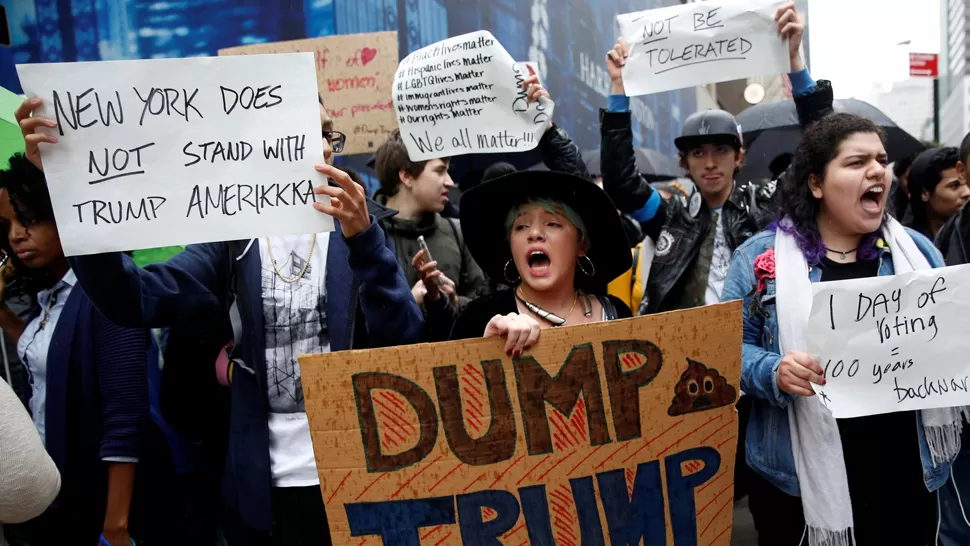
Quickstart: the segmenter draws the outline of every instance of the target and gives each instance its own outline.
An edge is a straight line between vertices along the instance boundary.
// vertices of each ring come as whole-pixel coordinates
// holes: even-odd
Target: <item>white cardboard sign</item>
[[[64,253],[78,255],[183,244],[332,231],[333,219],[312,209],[312,187],[326,182],[313,166],[324,161],[314,59],[311,53],[292,54],[79,63],[27,64],[16,67],[26,93],[44,99],[44,107],[37,114],[59,121],[59,129],[51,130],[60,143],[42,147],[44,165]]]
[[[621,33],[632,49],[622,73],[627,96],[639,96],[698,85],[764,75],[789,73],[788,42],[779,38],[774,16],[782,0],[711,0],[620,15],[617,18]]]
[[[402,136],[412,161],[418,161],[476,153],[500,153],[528,151],[536,147],[553,113],[554,103],[545,98],[537,103],[528,103],[527,94],[522,85],[533,69],[526,63],[517,63],[489,31],[478,31],[442,41],[411,53],[400,64],[394,80],[394,103]]]
[[[970,405],[970,319],[970,264],[890,276],[813,284],[813,306],[810,315],[807,352],[817,357],[826,374],[826,386],[813,385],[823,404],[830,409],[836,418],[847,418],[901,411]]]

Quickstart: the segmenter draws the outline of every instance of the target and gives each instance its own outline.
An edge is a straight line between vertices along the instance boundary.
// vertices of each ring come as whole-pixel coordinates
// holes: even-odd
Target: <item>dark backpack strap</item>
[[[615,305],[613,303],[608,297],[598,297],[599,300],[602,306],[605,320],[610,321],[618,319],[618,312]]]
[[[465,271],[464,256],[465,255],[464,248],[464,242],[459,223],[457,219],[448,217],[444,217],[452,229],[457,243],[461,259],[459,275],[459,279],[452,279],[455,283],[459,283],[461,279],[461,275]]]
[[[460,226],[457,219],[445,217],[445,218],[451,227],[454,234],[460,250],[463,251],[464,249],[464,244],[463,237],[461,231]]]
[[[633,253],[633,263],[631,271],[631,290],[635,288],[636,283],[639,278],[638,274],[639,270],[639,262],[642,244],[636,246]]]

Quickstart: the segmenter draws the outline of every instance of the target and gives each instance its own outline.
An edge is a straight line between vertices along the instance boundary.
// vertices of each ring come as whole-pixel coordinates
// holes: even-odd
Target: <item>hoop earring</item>
[[[509,259],[503,268],[503,272],[505,279],[510,286],[514,286],[521,278],[520,276],[515,280],[510,279],[508,271],[508,267],[511,263],[513,266],[513,270],[515,270],[514,263],[513,259]],[[516,272],[517,274],[517,269]]]
[[[589,277],[594,277],[596,273],[595,266],[591,260],[587,255],[583,255],[577,259],[577,264],[582,273]],[[583,259],[585,258],[585,264]]]

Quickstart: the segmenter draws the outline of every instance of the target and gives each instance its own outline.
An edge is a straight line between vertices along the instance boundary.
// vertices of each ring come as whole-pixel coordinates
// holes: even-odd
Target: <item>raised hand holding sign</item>
[[[517,63],[488,31],[479,31],[442,41],[414,52],[403,60],[395,76],[394,101],[402,134],[412,162],[475,153],[502,153],[528,151],[536,147],[553,114],[554,103],[537,89],[528,87],[529,69],[525,64]]]
[[[22,65],[17,67],[24,88],[32,97],[17,112],[31,161],[45,170],[65,254],[77,255],[203,242],[332,231],[333,219],[313,210],[314,187],[326,183],[326,177],[314,171],[313,166],[324,162],[319,107],[312,53],[286,55]],[[348,224],[351,230],[360,228],[363,221],[357,217]]]
[[[779,16],[778,0],[712,0],[621,15],[617,17],[622,36],[630,46],[629,56],[623,64],[623,77],[626,95],[637,96],[704,84],[762,75],[787,73],[791,66],[789,47],[778,38],[778,31],[793,22],[794,6],[784,6]],[[788,27],[786,38],[795,38],[794,27]],[[777,26],[775,20],[784,15],[784,24]]]

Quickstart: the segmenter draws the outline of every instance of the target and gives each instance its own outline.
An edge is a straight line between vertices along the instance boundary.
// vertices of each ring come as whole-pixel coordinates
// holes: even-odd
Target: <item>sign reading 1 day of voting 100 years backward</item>
[[[808,351],[819,359],[827,381],[825,386],[814,386],[818,396],[837,419],[893,412],[970,405],[970,338],[967,334],[965,317],[970,304],[970,266],[964,265],[891,276],[813,284],[814,294],[809,326]]]
[[[556,545],[561,546],[691,544],[729,546],[733,512],[733,473],[738,432],[736,403],[741,365],[741,302],[733,302],[694,310],[544,331],[535,350],[517,358],[506,357],[502,339],[482,339],[300,357],[304,395],[333,543],[338,546]]]
[[[42,146],[44,167],[65,254],[76,255],[214,241],[332,231],[333,219],[312,209],[313,187],[326,181],[313,167],[324,160],[313,54],[298,54],[79,63],[30,64],[17,67],[26,94],[43,98],[44,106],[38,113],[57,121],[59,144]]]
[[[417,161],[475,153],[504,153],[528,151],[536,147],[553,113],[554,105],[548,98],[529,104],[523,84],[534,70],[526,63],[517,63],[489,31],[479,31],[445,40],[411,53],[400,64],[394,80],[393,99],[402,135],[412,160]]]
[[[337,129],[348,136],[343,154],[374,153],[380,145],[397,126],[391,95],[394,72],[398,64],[398,37],[396,31],[374,33],[346,34],[300,40],[259,44],[222,49],[218,55],[245,55],[308,52],[313,53],[317,72],[318,90]]]
[[[790,71],[788,43],[780,39],[774,19],[777,9],[783,2],[779,0],[712,0],[619,15],[618,20],[621,34],[631,47],[630,55],[623,70],[623,78],[627,96],[638,96],[698,85],[771,74],[784,74]]]

